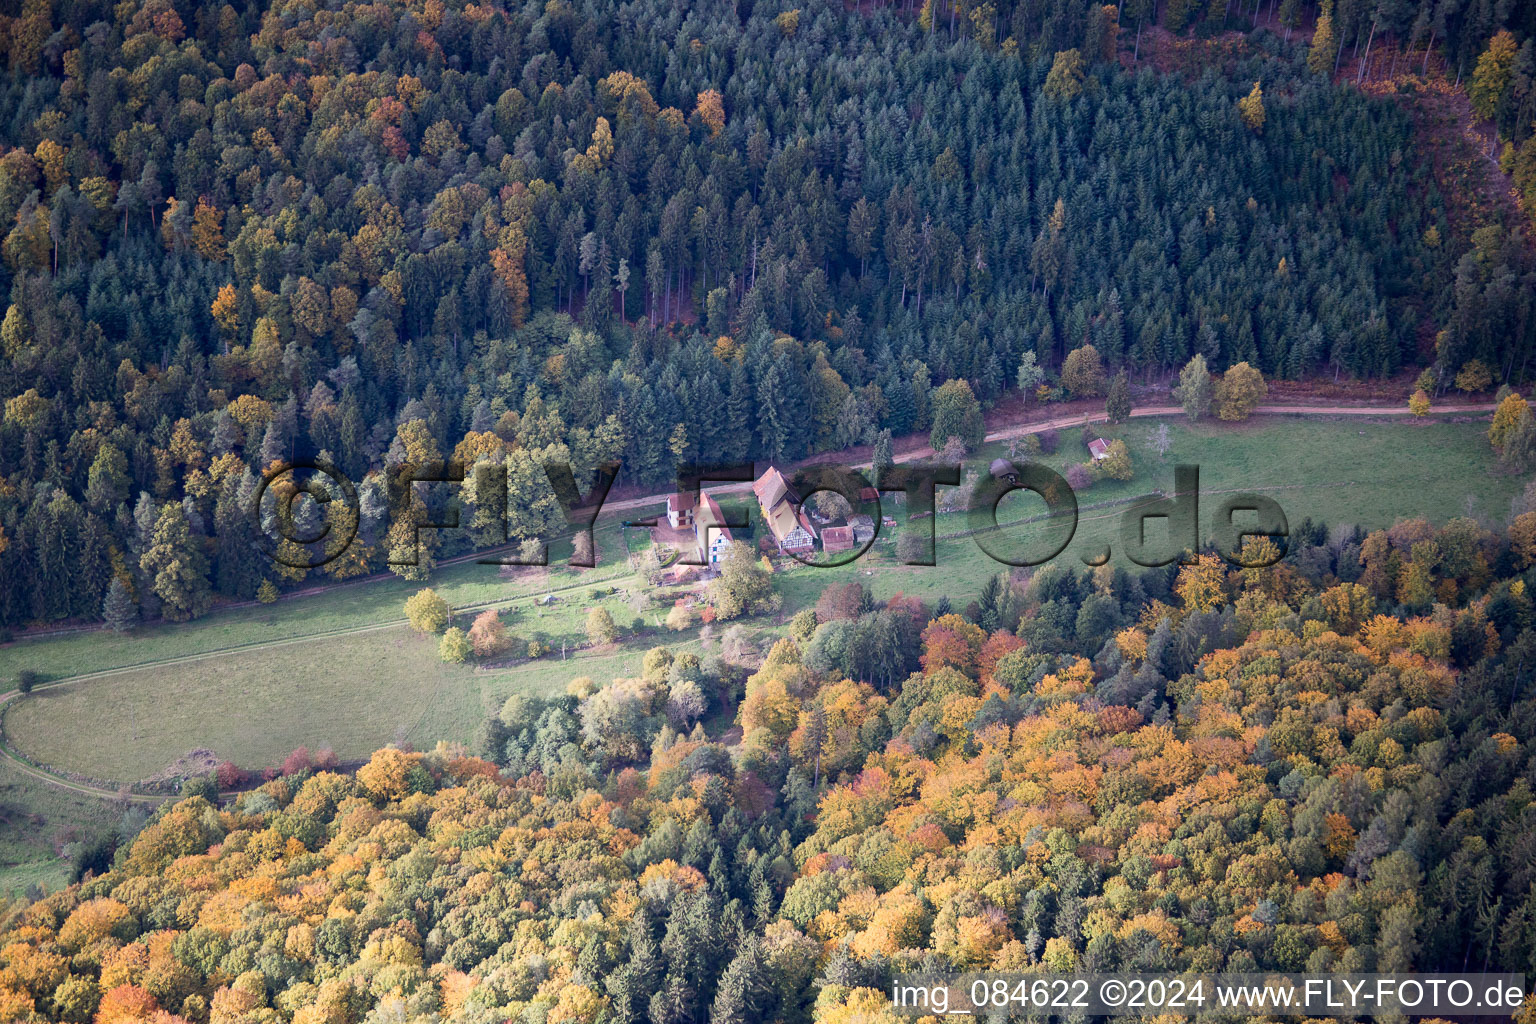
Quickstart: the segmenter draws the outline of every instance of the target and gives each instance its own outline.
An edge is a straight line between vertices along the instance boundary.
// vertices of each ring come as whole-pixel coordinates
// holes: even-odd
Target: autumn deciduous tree
[[[423,780],[421,776],[425,773],[421,766],[422,755],[393,748],[386,748],[376,751],[367,763],[358,769],[355,777],[365,792],[376,799],[389,800],[402,798],[415,786],[422,782],[430,782],[430,776]]]
[[[28,388],[21,394],[6,400],[4,404],[4,422],[25,429],[33,427],[50,406],[49,400],[43,397],[36,388]]]
[[[614,642],[618,635],[618,629],[610,612],[605,608],[599,606],[591,609],[586,617],[585,629],[589,642],[594,646],[601,646]]]
[[[924,670],[931,673],[945,667],[953,668],[966,675],[973,676],[977,670],[977,658],[986,640],[986,634],[980,627],[951,612],[928,623],[922,634],[924,651],[922,659]]]
[[[444,632],[439,644],[439,655],[442,661],[449,663],[460,663],[464,662],[472,649],[471,644],[464,631],[458,627],[451,627]]]
[[[549,696],[513,696],[481,726],[483,761],[446,742],[427,752],[381,749],[354,776],[333,771],[335,759],[296,751],[270,781],[215,810],[206,787],[161,812],[118,856],[91,857],[90,879],[0,924],[0,1009],[26,1020],[44,990],[54,1019],[175,1022],[160,1003],[219,1024],[262,1017],[274,983],[300,992],[302,1020],[342,1020],[364,997],[388,1008],[392,992],[363,994],[344,978],[361,971],[436,978],[430,992],[447,1010],[484,999],[499,1020],[527,1001],[476,979],[497,954],[479,940],[515,899],[523,954],[543,956],[551,1024],[593,1024],[606,1009],[687,1007],[719,1024],[785,1020],[819,970],[827,975],[813,1014],[823,1024],[893,1024],[899,1019],[877,988],[850,985],[859,957],[939,956],[959,967],[1122,967],[1139,954],[1114,942],[1048,937],[1083,912],[1082,935],[1150,938],[1171,956],[1218,964],[1190,878],[1232,909],[1232,962],[1266,971],[1304,968],[1317,948],[1350,963],[1370,953],[1399,968],[1460,961],[1479,919],[1501,963],[1530,958],[1529,897],[1497,888],[1521,855],[1506,840],[1523,826],[1520,775],[1531,741],[1505,728],[1536,703],[1523,689],[1529,638],[1506,643],[1494,619],[1517,622],[1534,611],[1520,572],[1476,524],[1410,520],[1370,535],[1366,562],[1384,567],[1385,611],[1360,584],[1332,582],[1355,558],[1352,540],[1331,561],[1294,559],[1295,591],[1282,574],[1248,570],[1229,613],[1222,560],[1208,555],[1178,575],[1182,612],[1162,602],[1167,576],[1040,571],[1030,581],[1022,620],[995,610],[1008,580],[995,577],[976,604],[980,620],[1019,622],[1018,634],[895,597],[882,609],[814,626],[802,619],[748,678],[736,714],[743,738],[729,750],[699,726],[717,686],[736,682],[686,650],[651,649],[631,676],[603,685],[580,674]],[[911,646],[881,693],[828,656],[866,627],[877,657]],[[572,895],[572,879],[596,867],[634,899],[601,920]],[[196,903],[197,918],[151,920],[140,912],[146,894]],[[1457,718],[1469,679],[1483,679],[1497,720]],[[1518,559],[1536,557],[1536,513],[1525,513],[1511,539]],[[1424,779],[1474,779],[1440,794],[1445,806],[1420,814]],[[335,907],[342,899],[350,914],[273,914],[273,906]],[[1471,907],[1457,877],[1501,894]],[[721,652],[739,664],[752,646],[735,630]],[[381,922],[360,946],[347,939],[356,919]],[[1082,877],[1046,897],[1064,865]],[[1423,861],[1396,846],[1408,827]],[[580,941],[601,924],[615,945]],[[516,875],[479,869],[508,856]],[[237,786],[238,770],[222,765],[220,785]],[[1235,808],[1253,828],[1230,834]],[[274,955],[240,960],[259,941]]]
[[[1105,373],[1098,349],[1093,344],[1086,344],[1070,352],[1063,363],[1061,379],[1074,398],[1096,397],[1104,393]]]
[[[1536,512],[1528,512],[1517,516],[1511,524],[1509,533],[1511,546],[1518,558],[1522,569],[1536,563]]]
[[[227,336],[232,337],[237,333],[239,320],[237,292],[231,283],[226,283],[220,287],[210,310],[216,324]]]
[[[739,541],[732,541],[720,563],[720,575],[710,582],[708,591],[711,603],[719,619],[728,620],[753,612],[766,610],[773,598],[771,577],[754,556],[749,546]]]
[[[102,1024],[129,1024],[129,1022],[161,1019],[175,1020],[159,1008],[158,1002],[151,993],[138,986],[126,983],[112,987],[103,994],[94,1019]]]
[[[171,501],[161,509],[155,524],[152,542],[140,559],[140,567],[162,604],[162,614],[170,621],[184,621],[199,616],[206,610],[211,597],[207,560],[197,539],[193,537],[182,502]]]
[[[725,115],[722,96],[717,90],[709,89],[697,93],[695,112],[713,137],[717,137],[725,126]]]
[[[1368,589],[1356,583],[1341,583],[1324,591],[1318,598],[1333,629],[1342,635],[1348,635],[1357,631],[1375,612],[1375,602]]]
[[[1468,87],[1468,95],[1478,116],[1490,120],[1495,117],[1510,85],[1518,47],[1515,37],[1508,29],[1502,29],[1489,39],[1487,47],[1478,59]]]
[[[1120,481],[1130,480],[1134,474],[1133,463],[1127,446],[1123,440],[1115,439],[1110,442],[1105,456],[1093,465],[1097,472],[1108,478]]]
[[[1337,812],[1326,815],[1324,822],[1323,850],[1337,863],[1342,863],[1345,857],[1353,850],[1357,838],[1356,831],[1346,815]]]
[[[818,624],[842,619],[847,620],[855,619],[867,609],[868,595],[862,584],[856,581],[844,584],[832,584],[825,588],[818,600],[813,613]]]
[[[1225,597],[1225,572],[1220,558],[1211,554],[1201,554],[1194,563],[1184,565],[1180,568],[1175,589],[1187,609],[1193,611],[1206,611],[1222,603]]]
[[[1082,92],[1085,79],[1084,64],[1080,51],[1075,48],[1056,52],[1042,92],[1051,99],[1066,100],[1074,98]]]
[[[1307,67],[1315,74],[1326,74],[1332,70],[1338,50],[1338,44],[1333,15],[1334,5],[1332,0],[1322,0],[1320,10],[1307,56]]]
[[[472,648],[476,655],[483,658],[495,656],[505,650],[509,643],[507,632],[498,611],[494,609],[488,609],[475,618],[467,635]]]
[[[1491,371],[1481,360],[1473,359],[1464,364],[1455,378],[1455,386],[1460,390],[1469,394],[1487,390],[1493,382],[1493,377]]]
[[[529,289],[524,266],[526,241],[520,229],[513,227],[507,229],[505,243],[491,251],[491,263],[497,279],[505,290],[508,313],[508,325],[514,329],[521,328],[525,323],[528,311]]]
[[[1415,391],[1409,401],[1409,409],[1411,414],[1416,417],[1426,416],[1431,410],[1431,402],[1427,393],[1422,388]]]
[[[194,246],[199,255],[208,260],[218,262],[227,258],[226,244],[223,234],[219,210],[209,202],[205,196],[198,200],[193,216],[192,238]]]
[[[1248,128],[1257,134],[1262,134],[1266,116],[1261,86],[1260,82],[1255,82],[1252,89],[1247,96],[1238,101],[1239,112],[1244,122]]]
[[[1500,464],[1512,472],[1523,473],[1536,466],[1536,415],[1528,406],[1519,410],[1519,415],[1515,423],[1507,432],[1500,454]]]
[[[448,622],[450,613],[446,601],[431,588],[423,588],[405,602],[405,614],[411,626],[423,633],[433,633],[442,631]]]
[[[1227,421],[1239,421],[1247,419],[1267,395],[1268,388],[1261,372],[1246,362],[1239,362],[1228,369],[1216,385],[1213,398],[1218,417]]]
[[[1529,404],[1520,394],[1512,392],[1501,401],[1494,413],[1487,436],[1494,450],[1502,450],[1509,434],[1515,427],[1522,416],[1529,414]]]

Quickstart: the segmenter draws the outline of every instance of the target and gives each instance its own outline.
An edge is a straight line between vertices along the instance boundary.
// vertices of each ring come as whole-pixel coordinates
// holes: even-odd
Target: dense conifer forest
[[[1399,105],[1331,82],[1299,35],[1254,32],[1231,71],[1192,79],[1131,65],[1143,21],[1243,27],[1248,7],[1111,8],[1073,2],[858,8],[741,3],[716,11],[656,3],[234,5],[27,0],[0,13],[0,224],[5,312],[0,327],[0,575],[0,625],[99,619],[118,580],[117,612],[179,619],[301,579],[252,551],[251,498],[272,463],[320,455],[362,483],[361,544],[325,569],[333,578],[378,570],[403,539],[389,535],[384,468],[448,457],[508,462],[516,541],[562,522],[537,465],[552,457],[585,471],[622,456],[623,482],[664,487],[677,460],[786,459],[931,427],[934,393],[958,379],[987,407],[1025,380],[1049,400],[1074,393],[1056,377],[1068,352],[1091,342],[1110,368],[1157,379],[1202,354],[1213,371],[1246,361],[1273,377],[1372,377],[1433,363],[1443,384],[1471,359],[1516,385],[1530,373],[1536,271],[1517,226],[1453,227]],[[1331,12],[1335,59],[1378,32],[1469,66],[1513,148],[1530,133],[1530,11],[1522,5],[1346,3]],[[299,534],[312,536],[323,511],[303,498]],[[1489,39],[1500,30],[1522,43],[1505,59]],[[1280,11],[1288,25],[1318,13],[1290,1]],[[459,497],[471,517],[487,500],[469,487]],[[486,529],[447,548],[495,539]]]

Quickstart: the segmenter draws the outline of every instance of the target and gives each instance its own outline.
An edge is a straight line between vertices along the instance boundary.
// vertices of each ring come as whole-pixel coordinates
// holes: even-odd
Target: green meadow
[[[435,637],[420,636],[403,623],[402,601],[419,586],[403,580],[372,582],[257,606],[226,610],[187,625],[146,627],[126,637],[92,631],[18,643],[0,649],[0,679],[29,668],[54,681],[94,674],[11,701],[4,720],[7,743],[32,761],[96,778],[131,781],[151,775],[193,748],[204,747],[248,767],[275,764],[295,746],[331,747],[343,758],[360,757],[388,742],[468,741],[482,715],[512,692],[556,692],[578,674],[604,681],[634,671],[646,647],[699,641],[697,629],[681,634],[657,629],[663,609],[635,600],[645,588],[626,563],[626,550],[646,543],[640,530],[622,531],[615,515],[600,524],[598,567],[577,571],[556,563],[505,577],[494,567],[465,563],[439,568],[431,581],[466,627],[476,610],[497,606],[515,637],[541,636],[553,649],[541,659],[489,670],[440,662]],[[1239,425],[1134,419],[1103,433],[1127,441],[1136,467],[1132,481],[1100,481],[1081,493],[1076,535],[1058,558],[1079,566],[1108,547],[1118,561],[1120,520],[1154,490],[1171,491],[1177,463],[1199,466],[1203,535],[1222,495],[1245,490],[1274,498],[1294,524],[1303,518],[1375,528],[1418,515],[1439,521],[1464,514],[1501,524],[1522,481],[1496,472],[1481,422],[1412,421],[1403,417],[1295,418],[1270,416]],[[795,611],[813,604],[828,584],[858,578],[880,599],[902,592],[963,607],[989,575],[1008,570],[979,549],[964,511],[938,513],[935,566],[904,566],[896,558],[896,530],[885,529],[865,556],[837,569],[781,563],[774,581],[785,602],[778,618],[748,624],[756,632],[774,632]],[[1000,504],[1001,539],[1037,555],[1052,524],[1025,521],[1045,510],[1038,497],[1019,491]],[[583,625],[596,587],[619,589],[603,600],[627,635],[620,643],[596,651],[586,648]],[[1059,451],[1040,460],[1060,472],[1088,457],[1076,429],[1061,432]],[[994,442],[971,459],[969,473],[979,472],[1008,446]],[[1169,450],[1159,456],[1153,440],[1166,422]],[[732,495],[723,505],[744,508],[751,498]]]

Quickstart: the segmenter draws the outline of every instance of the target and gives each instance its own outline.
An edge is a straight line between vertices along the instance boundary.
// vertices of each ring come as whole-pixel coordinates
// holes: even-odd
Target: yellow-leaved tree
[[[1307,59],[1308,69],[1319,75],[1331,70],[1338,48],[1338,42],[1334,27],[1332,0],[1322,0],[1320,12],[1315,28]]]
[[[1225,596],[1225,573],[1219,558],[1212,554],[1203,554],[1193,563],[1185,565],[1180,569],[1175,589],[1188,611],[1206,611],[1222,603]]]
[[[723,130],[725,123],[725,115],[722,96],[717,90],[708,89],[698,93],[695,111],[710,133],[711,137],[716,137]]]
[[[447,602],[431,588],[423,588],[405,602],[405,614],[411,626],[422,633],[433,633],[441,631],[446,625],[450,616]]]
[[[1218,418],[1228,421],[1241,421],[1247,419],[1267,395],[1268,387],[1261,372],[1245,361],[1237,363],[1228,369],[1216,385],[1214,397]]]
[[[1248,95],[1238,101],[1239,112],[1248,128],[1258,134],[1262,134],[1266,116],[1261,83],[1256,81]]]
[[[1044,94],[1051,99],[1073,99],[1082,92],[1085,79],[1084,64],[1080,51],[1075,48],[1057,52],[1054,58],[1052,67],[1044,84]]]
[[[1502,450],[1509,435],[1528,409],[1528,402],[1518,393],[1511,393],[1502,400],[1496,410],[1488,432],[1489,441],[1495,450]]]

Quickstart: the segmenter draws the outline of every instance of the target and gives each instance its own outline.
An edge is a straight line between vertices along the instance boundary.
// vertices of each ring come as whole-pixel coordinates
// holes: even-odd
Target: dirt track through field
[[[1410,416],[1407,406],[1350,406],[1282,405],[1258,405],[1253,416],[1313,415],[1318,416]],[[1012,439],[1047,429],[1061,429],[1106,421],[1105,413],[1088,413],[1016,424],[987,433],[983,441],[992,442]],[[665,500],[668,493],[604,504],[604,511],[622,511],[650,506]],[[1490,413],[1497,407],[1491,403],[1471,405],[1455,405],[1432,409],[1430,415],[1475,414]],[[1183,408],[1176,406],[1149,406],[1135,409],[1130,414],[1130,418],[1165,417],[1183,416]],[[711,494],[726,494],[750,491],[751,483],[731,483],[705,487],[705,491]],[[932,457],[936,454],[931,447],[921,447],[894,456],[894,461],[903,462]]]

